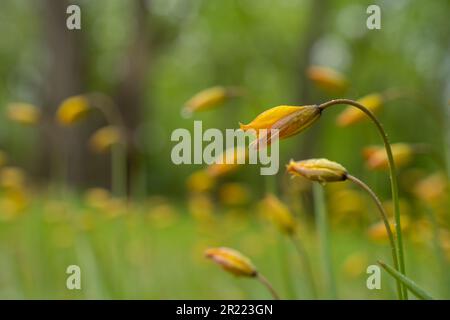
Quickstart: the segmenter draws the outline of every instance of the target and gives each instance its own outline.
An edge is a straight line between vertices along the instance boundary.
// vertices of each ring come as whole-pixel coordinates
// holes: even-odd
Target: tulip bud
[[[257,271],[256,269],[249,259],[236,250],[224,247],[218,248],[210,248],[205,251],[205,256],[211,259],[218,264],[225,270],[237,276],[253,277],[257,276]]]
[[[93,151],[100,153],[106,152],[108,150],[114,145],[123,142],[123,137],[121,133],[120,129],[114,126],[108,126],[99,129],[90,137],[89,143]]]
[[[221,186],[219,190],[219,198],[222,204],[230,206],[236,206],[243,205],[249,202],[250,198],[250,193],[248,188],[244,185],[240,183],[227,183]]]
[[[387,154],[385,148],[380,146],[371,146],[363,149],[363,155],[366,161],[366,165],[371,169],[378,170],[385,170],[389,169],[389,163]],[[412,146],[404,143],[397,143],[391,145],[392,153],[394,161],[397,167],[402,167],[408,164],[412,159],[414,151]]]
[[[352,106],[348,106],[338,117],[337,120],[337,124],[342,127],[344,127],[360,122],[365,119],[367,119],[366,115],[360,110]],[[365,96],[358,100],[357,102],[367,108],[370,112],[376,113],[382,106],[384,99],[381,94],[374,93]]]
[[[2,187],[6,189],[21,189],[23,188],[25,184],[26,178],[25,172],[21,169],[16,167],[5,167],[0,170],[0,187]]]
[[[194,192],[205,192],[213,188],[215,184],[215,180],[204,170],[198,170],[200,171],[196,171],[189,176],[186,182],[188,190]]]
[[[35,125],[39,121],[41,114],[39,108],[31,104],[25,103],[10,103],[7,108],[7,115],[10,120],[24,125]]]
[[[66,99],[61,103],[57,111],[56,117],[58,122],[62,125],[66,126],[70,126],[78,122],[85,117],[90,109],[89,101],[86,97],[82,95],[73,96]]]
[[[276,196],[272,194],[268,194],[261,203],[261,209],[264,214],[276,224],[281,231],[291,236],[295,232],[297,225],[294,217],[286,205],[281,202]]]
[[[256,117],[253,121],[248,124],[240,124],[240,128],[244,131],[250,130],[254,130],[260,139],[266,137],[260,137],[261,130],[265,130],[266,134],[271,130],[278,130],[278,138],[281,139],[295,135],[310,127],[320,116],[321,112],[317,105],[310,105],[306,106],[278,106],[265,111]],[[271,144],[270,137],[268,137],[267,145]]]
[[[195,112],[204,111],[220,105],[229,99],[243,94],[239,88],[218,86],[210,88],[206,89],[198,93],[185,103],[184,110],[187,114]]]
[[[448,185],[448,181],[446,177],[443,173],[438,172],[428,176],[418,182],[414,187],[413,191],[416,196],[423,201],[431,204],[445,198],[447,191]]]
[[[295,176],[302,176],[308,179],[313,181],[317,181],[323,183],[328,182],[343,181],[347,179],[347,170],[341,165],[335,162],[325,159],[310,159],[308,160],[300,161],[296,162],[291,160],[287,167],[288,172]]]
[[[216,161],[210,165],[206,169],[208,174],[212,177],[220,177],[231,173],[237,170],[240,165],[244,164],[248,156],[247,150],[243,147],[236,148],[231,148],[226,150],[222,153],[218,155]]]
[[[380,221],[373,224],[368,228],[367,233],[368,236],[371,240],[376,241],[385,241],[389,240],[385,225],[383,221]],[[409,220],[408,216],[402,215],[401,218],[402,223],[401,226],[401,231],[403,232],[409,228],[410,221]],[[394,234],[396,234],[395,221],[391,218],[389,221],[390,228]]]
[[[331,93],[339,93],[344,91],[348,86],[348,82],[344,75],[330,68],[321,66],[312,66],[307,69],[307,74],[310,80],[311,80],[319,87],[325,91]]]

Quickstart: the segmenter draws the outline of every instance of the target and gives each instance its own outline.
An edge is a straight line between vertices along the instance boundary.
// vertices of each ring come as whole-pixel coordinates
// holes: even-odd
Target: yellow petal
[[[249,259],[243,255],[239,252],[230,248],[220,247],[218,248],[210,248],[205,251],[205,256],[211,259],[215,262],[223,267],[227,271],[235,275],[239,276],[256,277],[257,273],[256,269]]]
[[[344,75],[328,67],[318,66],[312,66],[307,69],[307,74],[310,80],[311,80],[319,87],[325,91],[331,93],[339,93],[344,91],[348,86],[348,81]]]
[[[185,103],[184,110],[189,113],[203,111],[208,110],[212,108],[220,105],[229,99],[237,96],[241,94],[241,90],[234,87],[229,87],[217,86],[210,88],[206,89],[200,92],[195,95]]]
[[[387,155],[384,146],[369,146],[363,150],[363,155],[366,161],[367,167],[374,170],[387,170],[389,167],[389,163]],[[404,143],[397,143],[391,145],[394,162],[398,168],[403,167],[411,162],[414,154],[414,150],[411,145]]]
[[[57,111],[56,118],[58,122],[62,125],[69,126],[74,124],[78,122],[85,117],[90,109],[89,102],[85,96],[81,95],[76,95],[78,96],[73,96],[66,99],[61,103]]]
[[[123,138],[121,132],[119,128],[114,126],[109,126],[98,129],[91,137],[89,143],[92,149],[93,150],[99,153],[107,152],[113,145],[123,142]]]
[[[248,202],[250,197],[250,193],[247,187],[240,183],[227,183],[222,185],[219,191],[219,197],[221,202],[226,205],[233,206],[242,205]]]
[[[268,194],[260,203],[260,208],[263,214],[267,217],[283,232],[290,235],[294,233],[296,229],[297,225],[293,215],[287,206],[280,201],[276,196],[272,194]]]
[[[308,179],[313,181],[324,182],[329,182],[342,181],[347,179],[347,170],[343,166],[338,163],[323,158],[321,159],[312,159],[295,162],[296,161],[291,160],[287,167],[288,172],[295,176],[302,176]]]
[[[7,108],[7,115],[10,120],[21,124],[28,125],[32,125],[37,124],[41,116],[40,109],[35,106],[31,104],[18,102],[19,103],[10,103]]]
[[[269,130],[274,129],[279,130],[278,135],[279,139],[281,139],[289,137],[299,133],[313,124],[320,116],[320,110],[317,105],[301,106],[287,106],[283,105],[272,108],[265,111],[259,115],[252,121],[248,124],[240,124],[240,127],[243,131],[254,130],[259,137],[260,130]],[[268,139],[268,144],[270,144],[270,135]],[[270,131],[265,133],[270,134]],[[266,136],[261,137],[265,138]]]
[[[212,176],[208,174],[205,170],[200,170],[195,172],[189,176],[186,183],[189,190],[193,192],[205,192],[213,188],[215,184],[215,181]]]
[[[368,117],[360,110],[352,106],[348,106],[338,117],[337,120],[337,124],[342,127],[344,127],[360,122]],[[376,113],[382,106],[384,100],[382,95],[375,93],[366,96],[356,101],[361,104],[371,111],[371,112]]]

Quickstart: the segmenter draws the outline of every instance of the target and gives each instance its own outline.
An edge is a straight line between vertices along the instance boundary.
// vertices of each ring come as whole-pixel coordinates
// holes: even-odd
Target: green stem
[[[301,260],[301,262],[305,270],[306,276],[308,278],[308,282],[313,299],[317,299],[318,298],[317,291],[314,278],[314,273],[313,273],[308,253],[302,244],[299,238],[293,234],[289,237],[293,243],[296,250]]]
[[[400,273],[396,270],[390,266],[378,260],[378,264],[387,272],[393,277],[397,279],[403,283],[410,291],[420,299],[425,300],[433,300],[433,299],[426,291],[421,288],[413,281],[409,278]]]
[[[440,236],[440,232],[438,222],[435,214],[433,210],[429,205],[425,205],[425,210],[427,214],[432,227],[433,233],[433,246],[440,266],[443,279],[444,280],[445,294],[450,294],[450,276],[448,270],[448,266],[446,260],[445,253],[443,249],[440,241],[441,237]]]
[[[393,262],[396,270],[399,269],[398,265],[398,261],[396,245],[394,235],[391,229],[387,215],[379,199],[375,193],[362,181],[355,177],[347,173],[347,179],[351,181],[363,189],[364,191],[368,193],[375,203],[377,207],[386,229],[390,243],[392,254]],[[397,280],[397,291],[400,300],[403,296],[401,287],[402,287],[401,281]]]
[[[324,103],[318,106],[320,110],[324,110],[329,107],[334,105],[345,104],[353,106],[365,113],[373,122],[376,126],[383,140],[388,158],[390,173],[390,178],[392,198],[394,205],[394,210],[397,244],[397,252],[399,263],[399,271],[403,274],[405,274],[405,268],[403,244],[400,213],[399,204],[398,187],[397,174],[390,143],[387,135],[382,125],[371,111],[362,105],[352,100],[346,99],[336,99]],[[403,287],[403,298],[408,299],[408,293],[405,285]]]
[[[111,175],[112,183],[112,188],[113,194],[120,197],[125,196],[126,192],[126,174],[127,170],[126,165],[126,155],[125,146],[120,143],[113,145],[111,152],[112,152],[111,157],[112,177]]]
[[[275,300],[280,300],[280,298],[279,296],[273,287],[270,283],[262,274],[258,273],[257,273],[256,277],[268,290]]]
[[[328,232],[329,234],[326,212],[324,194],[323,190],[321,186],[317,184],[313,184],[314,208],[316,219],[317,232],[319,236],[319,240],[321,249],[321,254],[324,267],[325,276],[324,276],[327,288],[329,294],[329,298],[333,299],[337,298],[336,288],[332,264],[330,250],[330,245],[328,237]]]
[[[296,297],[296,292],[292,278],[292,274],[290,266],[288,253],[286,249],[287,249],[284,242],[284,237],[282,238],[280,234],[278,245],[279,250],[278,250],[280,257],[280,267],[281,267],[280,271],[281,271],[284,283],[285,290],[287,291],[288,297],[290,299],[295,299]]]
[[[102,112],[108,123],[110,125],[117,127],[120,131],[123,141],[124,146],[120,143],[112,147],[112,156],[111,172],[112,188],[113,194],[120,197],[122,196],[126,196],[127,183],[126,150],[126,127],[118,107],[110,97],[104,94],[95,92],[88,95],[89,98],[94,107],[95,107]]]

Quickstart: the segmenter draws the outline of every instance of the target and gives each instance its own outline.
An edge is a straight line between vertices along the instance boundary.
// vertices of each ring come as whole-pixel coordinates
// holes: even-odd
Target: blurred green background
[[[63,0],[2,0],[0,14],[0,147],[7,155],[8,166],[21,167],[27,175],[27,188],[32,189],[29,202],[21,214],[0,222],[0,298],[268,298],[258,284],[233,279],[205,261],[201,248],[214,245],[233,246],[249,255],[286,298],[310,298],[304,287],[302,277],[294,279],[298,262],[288,243],[257,215],[255,204],[265,193],[264,179],[255,166],[248,166],[219,183],[242,182],[251,196],[246,206],[230,208],[220,202],[219,196],[211,195],[212,214],[220,220],[204,225],[190,215],[186,178],[203,165],[174,165],[171,160],[171,132],[178,128],[193,129],[193,120],[203,120],[203,128],[238,128],[239,122],[248,123],[258,114],[273,106],[314,104],[335,98],[357,99],[369,93],[396,90],[403,93],[401,97],[385,104],[379,116],[392,142],[423,143],[430,147],[429,155],[417,155],[408,166],[400,171],[400,196],[407,204],[411,220],[422,217],[423,211],[408,188],[417,177],[439,171],[448,177],[450,148],[449,110],[450,88],[450,2],[446,0],[425,1],[285,0],[134,0],[67,1]],[[64,98],[89,92],[101,92],[110,96],[118,106],[126,127],[130,207],[117,209],[121,214],[104,217],[99,211],[111,212],[110,207],[92,208],[82,196],[88,188],[111,188],[110,155],[92,153],[86,143],[92,132],[106,124],[102,116],[94,115],[72,128],[63,128],[54,121],[56,109]],[[368,183],[384,201],[390,198],[388,173],[367,170],[361,152],[365,146],[382,143],[371,123],[366,122],[342,129],[336,126],[335,118],[344,108],[335,107],[325,113],[318,124],[305,133],[281,142],[280,171],[274,179],[281,198],[289,198],[290,186],[283,167],[291,159],[324,157],[341,163],[355,175]],[[387,246],[372,243],[366,236],[367,225],[376,215],[360,213],[355,224],[345,223],[332,227],[333,257],[337,275],[339,298],[395,298],[393,282],[385,274],[382,292],[366,290],[364,271],[355,278],[346,278],[338,268],[352,254],[360,252],[373,264],[379,256],[389,255]],[[439,264],[426,245],[417,245],[407,238],[407,261],[413,277],[438,297],[449,297],[444,284],[433,275]],[[217,85],[245,87],[245,96],[226,103],[219,108],[185,119],[180,115],[184,103],[200,90]],[[307,68],[312,65],[328,66],[343,73],[349,81],[349,90],[338,96],[323,92],[307,78]],[[40,125],[25,127],[7,119],[7,104],[13,101],[23,101],[37,106],[42,114]],[[313,225],[311,194],[306,190],[300,216],[306,227],[305,240],[318,271],[320,262]],[[83,290],[74,293],[65,288],[65,267],[70,264],[81,264],[83,272]],[[78,4],[81,9],[81,30],[68,30],[65,26],[68,4]],[[381,30],[368,30],[366,9],[371,3],[381,6]],[[440,229],[448,230],[448,199],[441,207]]]

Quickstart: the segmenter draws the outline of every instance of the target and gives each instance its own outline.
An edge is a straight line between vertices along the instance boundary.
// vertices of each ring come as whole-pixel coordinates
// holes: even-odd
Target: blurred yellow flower
[[[246,149],[243,147],[238,148],[233,148],[225,150],[222,154],[218,155],[218,156],[215,162],[207,167],[207,173],[212,177],[220,177],[234,172],[241,166],[240,162],[245,164],[245,159],[247,159],[248,154]],[[227,163],[226,158],[232,158],[232,162]]]
[[[386,151],[384,147],[380,146],[368,146],[363,151],[363,157],[365,158],[367,167],[374,170],[389,170],[389,163]],[[391,145],[392,152],[395,164],[397,168],[403,167],[410,163],[413,157],[414,151],[411,145],[404,143],[396,143]]]
[[[278,138],[283,139],[298,134],[312,125],[320,116],[321,112],[317,105],[299,106],[287,106],[278,106],[267,110],[260,114],[252,121],[248,124],[244,124],[240,123],[240,127],[243,131],[254,130],[259,139],[266,138],[266,136],[260,136],[261,130],[269,130],[274,129],[278,130]],[[271,144],[270,132],[267,132],[267,145]]]
[[[343,92],[348,86],[348,82],[345,76],[335,70],[328,67],[320,66],[310,66],[307,71],[307,74],[310,80],[311,80],[319,87],[325,91],[329,93],[333,93],[334,94]]]
[[[360,216],[367,208],[367,203],[361,192],[354,190],[345,188],[337,191],[330,192],[330,196],[329,200],[330,206],[329,206],[333,213],[331,218],[338,222],[342,220],[347,221],[355,221],[355,217]]]
[[[448,181],[446,175],[440,172],[429,175],[415,184],[413,191],[416,197],[427,203],[432,204],[446,197],[447,195]]]
[[[188,190],[192,192],[205,192],[210,190],[214,187],[215,183],[215,181],[213,177],[205,170],[198,170],[191,174],[188,178],[186,182]]]
[[[82,95],[76,95],[78,96],[73,96],[66,99],[61,103],[57,111],[56,118],[61,125],[68,126],[72,125],[84,118],[90,109],[89,102],[88,98]]]
[[[357,252],[347,257],[342,266],[342,270],[345,275],[349,278],[355,278],[363,274],[365,274],[366,269],[369,264],[369,259],[367,253],[363,252]]]
[[[256,277],[257,273],[256,269],[250,260],[239,252],[233,249],[224,247],[220,247],[218,248],[210,248],[205,251],[205,256],[211,259],[218,264],[225,270],[237,276]]]
[[[17,102],[8,104],[7,109],[7,115],[10,120],[21,124],[28,125],[34,125],[38,123],[40,119],[41,115],[39,108],[33,105],[28,103]]]
[[[95,209],[102,210],[106,209],[111,198],[111,195],[109,191],[103,188],[93,188],[89,189],[85,192],[84,199],[87,205]]]
[[[213,216],[214,204],[209,196],[202,194],[194,194],[189,197],[188,201],[188,205],[189,211],[196,221],[203,223],[211,223],[214,217]]]
[[[6,189],[22,189],[24,186],[26,177],[25,172],[21,169],[17,167],[3,167],[0,171],[0,186]]]
[[[368,228],[367,233],[370,239],[374,241],[388,241],[388,237],[386,229],[383,221],[379,221],[379,222],[373,224]],[[407,230],[408,230],[410,223],[408,216],[402,214],[401,219],[402,223],[401,225],[401,229],[402,233]],[[393,233],[396,234],[395,221],[391,218],[389,221],[390,227]]]
[[[368,117],[360,110],[352,106],[348,106],[337,118],[337,124],[342,127],[344,127],[360,122]],[[383,101],[383,95],[376,93],[372,93],[357,100],[357,102],[361,104],[367,108],[371,112],[375,113],[382,107]]]
[[[238,205],[243,205],[247,203],[250,199],[250,193],[249,189],[240,183],[227,183],[222,185],[219,191],[219,196],[221,203],[231,206]]]
[[[310,159],[296,162],[292,160],[290,162],[287,166],[287,171],[294,176],[301,176],[310,180],[320,182],[322,183],[327,182],[343,181],[347,179],[347,170],[343,166],[338,163],[322,158],[320,159]]]
[[[272,194],[268,194],[260,203],[260,209],[264,216],[268,218],[279,228],[281,232],[291,235],[296,232],[297,224],[293,215],[287,206],[280,201],[276,196]]]
[[[431,242],[433,238],[433,228],[431,225],[429,220],[427,219],[421,218],[423,219],[418,219],[413,222],[415,223],[411,223],[410,231],[410,238],[414,243],[422,245],[427,244]]]
[[[28,205],[30,200],[28,195],[24,189],[12,189],[6,191],[1,200],[0,205],[0,219],[5,220],[11,220],[16,217],[26,209]]]
[[[234,87],[230,87],[216,86],[204,90],[200,92],[195,95],[185,103],[184,108],[184,112],[190,113],[208,110],[218,106],[225,102],[229,99],[242,95],[242,90],[238,88]]]
[[[400,213],[401,211],[403,215],[409,216],[411,213],[411,206],[408,200],[404,198],[400,198],[399,201]],[[389,217],[393,217],[394,215],[394,205],[392,201],[393,200],[385,200],[387,201],[383,201],[382,205],[385,209],[386,213]]]
[[[170,226],[174,224],[177,220],[177,215],[176,211],[174,207],[168,203],[164,204],[160,204],[150,209],[148,214],[148,218],[152,225],[156,226],[158,228],[165,228]]]
[[[123,142],[123,137],[119,128],[115,126],[107,126],[97,130],[90,138],[89,143],[92,150],[99,153],[103,153],[109,150],[112,146]]]
[[[441,229],[439,233],[440,235],[440,242],[443,250],[446,257],[447,261],[450,261],[450,233],[448,230],[442,229]]]

